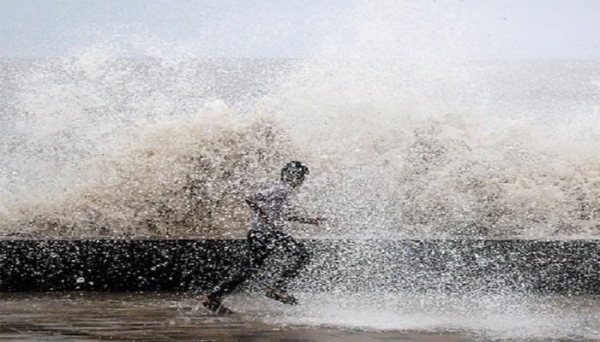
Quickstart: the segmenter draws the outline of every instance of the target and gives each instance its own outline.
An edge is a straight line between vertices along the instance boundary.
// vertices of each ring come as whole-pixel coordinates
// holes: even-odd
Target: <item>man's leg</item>
[[[279,278],[274,284],[277,289],[286,291],[290,281],[297,277],[301,270],[306,266],[307,266],[310,260],[310,256],[304,244],[293,239],[291,236],[288,235],[282,238],[281,245],[284,251],[290,258]]]
[[[213,291],[207,295],[203,296],[202,302],[206,307],[215,312],[219,312],[221,305],[221,298],[231,293],[242,283],[249,277],[255,273],[263,265],[264,261],[272,252],[272,247],[267,236],[261,232],[250,231],[248,234],[246,255],[242,263],[230,277],[215,287]]]
[[[269,245],[264,233],[251,231],[248,234],[246,256],[242,263],[230,277],[215,288],[210,294],[211,297],[216,298],[220,298],[229,294],[248,278],[257,272],[260,267],[264,264],[264,260],[270,255],[272,250]]]
[[[295,305],[297,302],[295,298],[287,293],[287,288],[291,280],[298,276],[300,270],[308,264],[310,260],[310,256],[303,243],[297,241],[287,234],[281,232],[279,233],[276,241],[277,247],[282,249],[286,256],[290,257],[279,277],[275,282],[273,288],[267,288],[267,296],[287,304]]]

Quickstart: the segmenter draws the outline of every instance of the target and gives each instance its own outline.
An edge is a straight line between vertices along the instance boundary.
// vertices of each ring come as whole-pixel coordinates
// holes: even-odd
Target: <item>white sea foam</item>
[[[3,104],[2,171],[1,234],[95,236],[243,236],[249,214],[241,199],[244,194],[277,179],[277,171],[288,159],[303,159],[313,170],[299,199],[305,212],[330,216],[330,225],[312,236],[471,237],[598,237],[600,233],[600,122],[597,105],[600,91],[592,82],[600,77],[599,63],[466,62],[462,49],[471,37],[438,30],[456,19],[434,6],[404,6],[400,12],[369,7],[354,14],[352,51],[342,51],[331,42],[312,57],[299,60],[196,60],[164,54],[155,41],[144,48],[151,58],[118,59],[119,46],[105,44],[61,60],[5,61],[2,69],[8,86]],[[399,32],[389,28],[399,13],[408,13],[407,27]],[[439,27],[416,19],[429,15],[439,16]]]

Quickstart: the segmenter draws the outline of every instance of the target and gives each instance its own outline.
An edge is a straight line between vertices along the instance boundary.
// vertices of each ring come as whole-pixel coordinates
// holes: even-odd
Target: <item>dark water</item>
[[[5,341],[289,341],[540,341],[600,341],[600,297],[552,297],[545,298],[473,296],[469,298],[392,294],[373,296],[365,294],[344,295],[331,293],[320,296],[299,293],[303,306],[289,307],[271,301],[257,294],[235,295],[227,300],[227,304],[239,313],[231,316],[217,316],[198,306],[197,300],[191,295],[157,293],[135,294],[72,293],[64,294],[4,294],[0,302],[0,340]]]

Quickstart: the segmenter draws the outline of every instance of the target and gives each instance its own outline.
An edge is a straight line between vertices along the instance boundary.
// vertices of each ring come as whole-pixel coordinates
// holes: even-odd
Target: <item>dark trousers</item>
[[[214,298],[220,298],[232,292],[242,283],[252,275],[256,273],[268,257],[274,253],[280,251],[284,253],[286,257],[290,259],[286,264],[276,281],[274,282],[273,287],[280,290],[286,290],[289,281],[296,277],[301,269],[308,264],[310,257],[303,243],[296,241],[289,235],[281,231],[276,230],[262,231],[256,231],[250,230],[247,237],[247,252],[243,262],[229,278],[217,286],[210,295]]]

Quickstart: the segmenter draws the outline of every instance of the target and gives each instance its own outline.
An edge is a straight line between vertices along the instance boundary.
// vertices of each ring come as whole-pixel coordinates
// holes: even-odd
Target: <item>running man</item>
[[[301,269],[309,263],[309,255],[303,243],[296,241],[284,231],[286,220],[305,224],[318,225],[323,222],[324,218],[302,218],[291,214],[289,198],[292,192],[300,187],[309,173],[308,167],[297,161],[291,161],[282,168],[280,181],[269,188],[247,198],[246,202],[255,213],[247,237],[247,255],[245,260],[229,278],[220,284],[210,293],[202,296],[202,304],[213,312],[220,313],[228,313],[232,312],[221,304],[222,298],[232,292],[249,277],[258,271],[268,257],[274,252],[283,251],[291,260],[275,282],[267,287],[265,292],[266,296],[286,304],[298,305],[296,298],[286,292],[289,281],[296,277]]]

